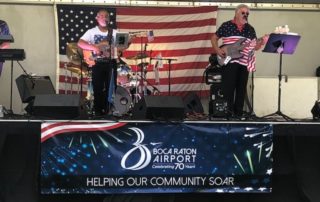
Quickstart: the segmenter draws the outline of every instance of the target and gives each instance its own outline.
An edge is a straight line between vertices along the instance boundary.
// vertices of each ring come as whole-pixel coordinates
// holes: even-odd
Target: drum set
[[[131,67],[127,64],[121,58],[117,65],[117,84],[115,92],[113,96],[113,105],[112,109],[113,115],[120,117],[124,116],[130,113],[133,108],[134,104],[138,102],[142,96],[149,94],[150,95],[152,91],[148,90],[147,81],[145,77],[141,72],[145,73],[146,70],[149,63],[144,62],[137,65],[137,70],[133,71]],[[82,62],[81,55],[81,50],[78,50],[77,43],[68,43],[66,51],[67,56],[70,62],[65,66],[65,69],[70,71],[72,74],[76,74],[78,78],[78,90],[81,95],[86,94],[84,103],[88,114],[93,116],[93,104],[94,96],[92,84],[92,78],[91,69],[86,64]],[[137,56],[125,58],[125,60],[134,60],[139,61],[145,58],[147,58],[147,54],[138,54]],[[82,81],[86,81],[86,92],[82,90]],[[155,93],[160,93],[154,86],[150,85],[154,89],[156,89]],[[145,71],[138,71],[139,68],[143,69]]]

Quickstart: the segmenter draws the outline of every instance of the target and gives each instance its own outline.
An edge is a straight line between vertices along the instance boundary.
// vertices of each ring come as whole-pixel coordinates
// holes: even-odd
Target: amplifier
[[[210,100],[223,99],[224,99],[224,95],[222,89],[222,85],[220,84],[214,84],[210,86]]]
[[[215,99],[217,100],[213,100],[209,101],[209,116],[214,117],[227,117],[228,115],[228,105],[226,100],[222,99]]]

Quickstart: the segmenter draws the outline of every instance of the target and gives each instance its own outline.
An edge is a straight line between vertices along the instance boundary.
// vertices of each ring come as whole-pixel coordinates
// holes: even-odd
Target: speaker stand
[[[11,60],[11,65],[10,82],[10,106],[9,110],[6,110],[7,115],[11,116],[14,115],[12,107],[13,103],[12,105],[13,95],[13,66],[14,60]],[[31,78],[31,81],[34,86],[34,82],[32,76],[27,73],[27,72],[19,62],[17,59],[16,61],[20,67],[23,71],[25,75]]]

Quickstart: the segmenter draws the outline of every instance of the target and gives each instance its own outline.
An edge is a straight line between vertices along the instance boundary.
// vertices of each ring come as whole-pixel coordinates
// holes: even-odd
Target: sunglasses
[[[243,12],[240,14],[244,15],[249,16],[249,12]]]

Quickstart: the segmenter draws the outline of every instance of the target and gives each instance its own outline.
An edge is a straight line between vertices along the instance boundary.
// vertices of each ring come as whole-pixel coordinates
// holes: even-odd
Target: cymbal
[[[78,51],[78,47],[76,42],[70,42],[72,43],[68,43],[67,46],[66,52],[67,56],[72,63],[78,65],[82,64],[81,63],[81,59]]]
[[[79,75],[81,74],[81,70],[77,67],[71,66],[67,66],[66,69],[68,69],[70,71]],[[85,70],[83,70],[82,73],[84,75],[86,75],[88,72]]]
[[[142,54],[140,53],[136,54],[138,55],[133,56],[129,56],[125,59],[127,59],[135,60],[142,59],[149,57],[147,54],[143,53]]]

